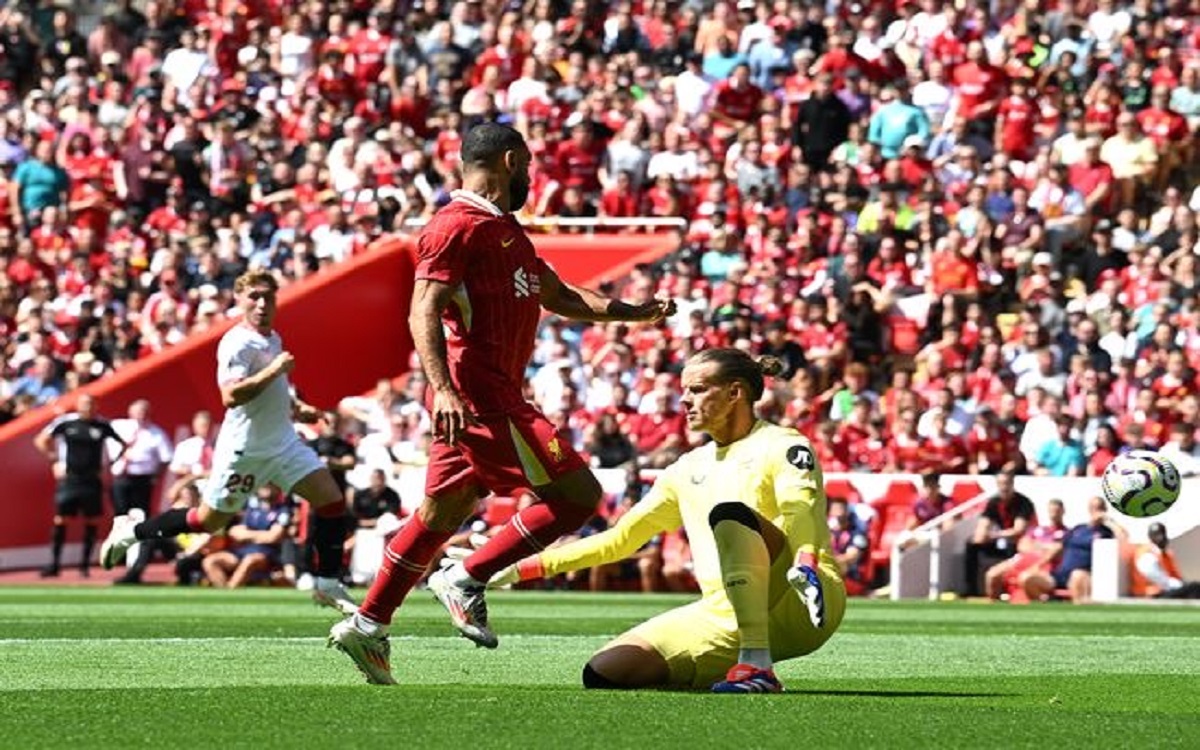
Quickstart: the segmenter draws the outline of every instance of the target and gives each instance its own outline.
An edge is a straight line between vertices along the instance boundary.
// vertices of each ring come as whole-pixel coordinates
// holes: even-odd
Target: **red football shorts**
[[[495,416],[477,417],[478,424],[469,424],[453,446],[441,440],[434,441],[431,447],[425,487],[426,496],[433,497],[473,484],[501,495],[513,496],[549,484],[578,469],[587,468],[587,464],[570,444],[557,435],[556,429],[538,409],[529,403],[512,411]]]

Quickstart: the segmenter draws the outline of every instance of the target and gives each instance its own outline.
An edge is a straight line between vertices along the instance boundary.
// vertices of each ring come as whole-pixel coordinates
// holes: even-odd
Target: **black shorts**
[[[100,516],[103,511],[103,484],[98,481],[84,481],[67,479],[58,484],[55,495],[56,513],[61,516],[74,516],[81,515],[88,518]]]

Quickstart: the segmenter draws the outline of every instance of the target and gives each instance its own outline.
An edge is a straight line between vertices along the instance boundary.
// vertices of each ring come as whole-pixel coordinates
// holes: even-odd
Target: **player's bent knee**
[[[581,677],[584,688],[589,689],[615,690],[628,689],[626,685],[609,679],[599,672],[593,667],[591,662],[588,662],[583,669]]]
[[[732,521],[740,524],[757,533],[761,533],[761,528],[757,514],[747,505],[737,502],[724,502],[714,506],[709,515],[709,526],[715,528],[721,521]]]

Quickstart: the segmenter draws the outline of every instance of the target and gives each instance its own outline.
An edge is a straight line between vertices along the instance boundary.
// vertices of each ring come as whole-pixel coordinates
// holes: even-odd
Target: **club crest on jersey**
[[[816,461],[811,450],[805,446],[797,444],[789,447],[786,454],[786,458],[787,462],[796,468],[805,471],[810,471],[816,468]]]
[[[550,456],[555,463],[559,463],[566,457],[558,438],[556,437],[550,439],[547,444],[547,450]]]
[[[540,295],[540,279],[537,274],[529,272],[522,268],[517,268],[513,274],[514,289],[517,298],[521,298]]]

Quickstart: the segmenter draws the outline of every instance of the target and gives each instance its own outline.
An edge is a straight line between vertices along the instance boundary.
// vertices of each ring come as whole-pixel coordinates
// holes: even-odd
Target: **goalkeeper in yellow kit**
[[[691,429],[707,434],[713,440],[685,455],[663,472],[647,496],[606,532],[536,554],[497,574],[490,583],[495,586],[600,565],[626,558],[657,533],[684,526],[692,547],[695,575],[702,592],[701,600],[659,615],[614,639],[591,658],[583,671],[583,683],[588,688],[711,687],[714,692],[782,692],[773,670],[774,662],[808,654],[821,647],[839,625],[845,609],[845,588],[831,552],[822,474],[809,441],[796,431],[756,419],[753,407],[764,391],[764,375],[776,375],[779,363],[771,357],[758,362],[738,349],[711,349],[692,356],[682,374],[682,403]]]

